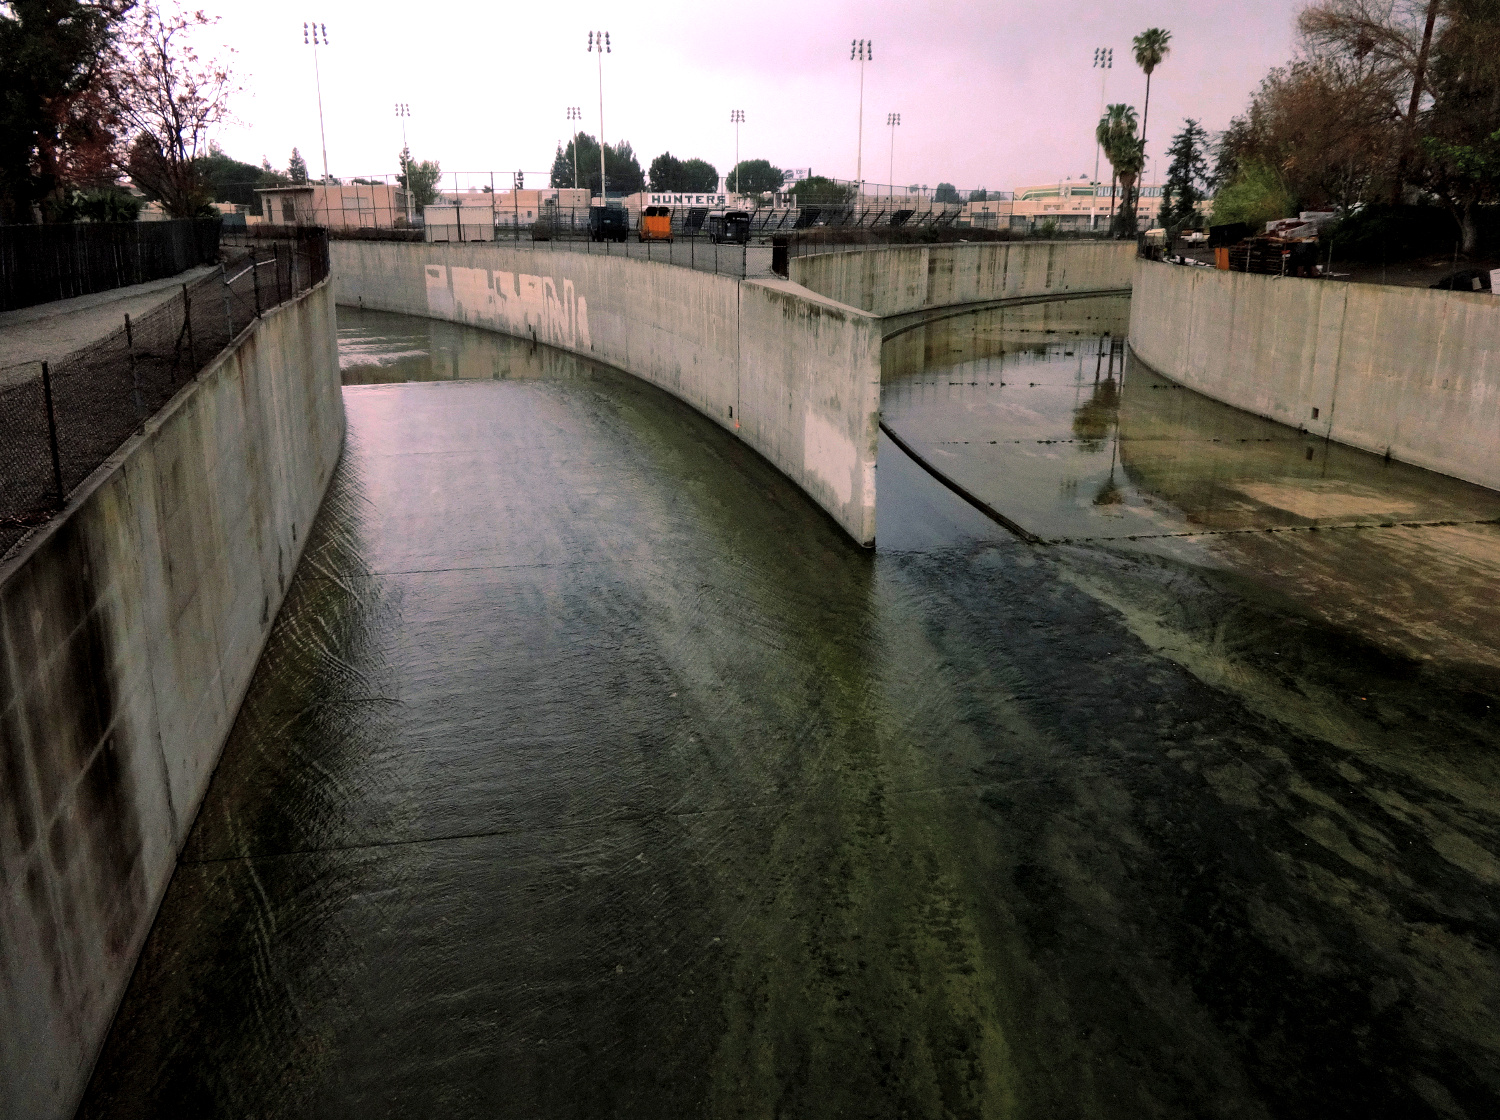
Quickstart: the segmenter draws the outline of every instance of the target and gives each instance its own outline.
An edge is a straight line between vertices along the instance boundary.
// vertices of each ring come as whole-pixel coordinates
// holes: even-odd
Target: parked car
[[[590,240],[595,241],[609,241],[626,242],[629,234],[629,214],[622,206],[591,206],[589,216]]]

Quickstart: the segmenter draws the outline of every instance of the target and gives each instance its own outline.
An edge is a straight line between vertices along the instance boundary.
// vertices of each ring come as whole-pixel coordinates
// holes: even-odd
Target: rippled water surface
[[[530,344],[423,320],[341,310],[348,447],[92,1083],[82,1115],[582,1117],[1484,1117],[1500,1113],[1500,986],[1494,681],[1482,651],[1426,655],[1299,598],[1191,540],[1157,548],[1099,526],[1195,527],[1191,463],[1146,469],[1122,433],[1220,423],[1120,374],[1093,380],[1098,333],[1117,310],[1075,308],[1050,324],[950,320],[942,356],[927,335],[887,371],[887,418],[936,455],[939,436],[1021,449],[970,476],[1011,482],[1019,515],[1039,485],[1061,496],[1038,534],[1074,542],[1032,547],[996,527],[882,442],[878,552],[859,550],[780,474],[716,426],[639,381]],[[921,381],[989,378],[1035,394],[952,393],[947,435],[911,407]],[[1069,447],[1063,471],[1016,463]]]

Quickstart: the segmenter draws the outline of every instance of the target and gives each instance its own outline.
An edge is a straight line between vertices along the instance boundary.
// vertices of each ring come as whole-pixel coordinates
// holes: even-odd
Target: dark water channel
[[[1500,891],[1494,667],[1461,643],[1425,654],[1311,602],[1211,547],[1177,433],[1229,422],[1129,372],[1107,400],[1079,356],[1118,309],[1076,307],[1050,323],[950,320],[944,351],[927,331],[888,372],[887,416],[935,448],[930,420],[897,399],[939,379],[1063,382],[1002,423],[960,394],[944,439],[1036,439],[1062,425],[1074,463],[1013,487],[1017,511],[1046,488],[1049,546],[1024,545],[961,502],[886,442],[880,449],[879,551],[861,551],[769,465],[689,409],[629,377],[470,328],[340,309],[349,430],[345,455],[90,1088],[83,1116],[822,1117],[1484,1117],[1500,1114]],[[1114,508],[1155,532],[1110,533]],[[976,482],[1005,473],[969,463]]]

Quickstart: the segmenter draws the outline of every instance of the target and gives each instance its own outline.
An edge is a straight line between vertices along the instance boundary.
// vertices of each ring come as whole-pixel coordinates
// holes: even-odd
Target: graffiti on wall
[[[426,295],[430,315],[522,336],[533,335],[538,341],[574,350],[592,350],[586,299],[576,292],[572,280],[562,280],[561,287],[553,277],[484,269],[428,264],[425,268]]]

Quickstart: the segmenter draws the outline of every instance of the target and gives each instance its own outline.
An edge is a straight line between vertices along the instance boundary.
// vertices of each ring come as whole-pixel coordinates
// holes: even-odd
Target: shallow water
[[[878,552],[859,550],[779,473],[715,426],[649,386],[573,358],[467,328],[340,309],[350,435],[343,460],[94,1078],[82,1115],[1348,1117],[1494,1115],[1500,1100],[1494,689],[1477,661],[1423,662],[1216,565],[1107,540],[1038,548],[1015,541],[882,442]],[[1124,479],[1144,501],[1172,503],[1144,474]],[[1103,465],[1113,420],[1087,462]]]

